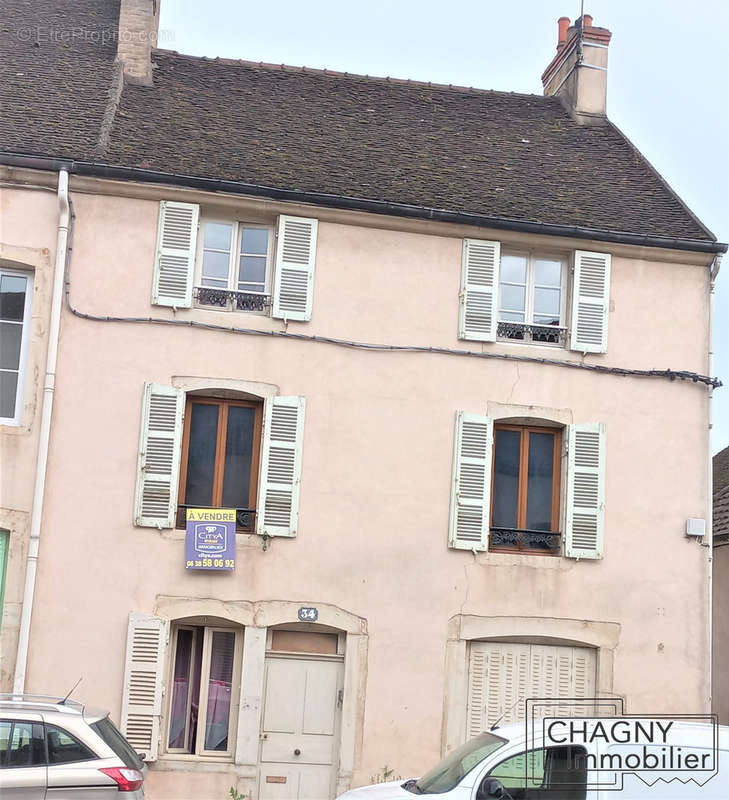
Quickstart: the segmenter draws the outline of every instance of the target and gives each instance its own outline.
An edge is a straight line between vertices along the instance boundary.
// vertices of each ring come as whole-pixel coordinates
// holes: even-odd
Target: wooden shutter
[[[154,271],[152,303],[157,305],[177,307],[190,307],[192,303],[192,293],[199,212],[199,206],[194,204],[166,201],[160,202],[157,245]]]
[[[456,418],[449,535],[449,546],[456,549],[486,550],[488,543],[493,432],[493,420],[485,416],[459,411]]]
[[[611,260],[610,254],[581,251],[577,250],[574,257],[574,276],[570,348],[575,351],[599,353],[607,351],[608,322]]]
[[[174,528],[177,499],[184,402],[184,392],[173,387],[146,382],[144,391],[135,501],[135,525],[162,528]]]
[[[497,330],[497,304],[500,260],[500,242],[471,239],[464,239],[463,246],[459,323],[459,338],[483,341],[495,341]]]
[[[528,692],[530,672],[530,645],[499,642],[472,642],[470,648],[468,713],[467,718],[468,736],[474,736],[489,729],[491,725],[501,720],[500,724],[507,724],[524,718],[525,699],[530,696]]]
[[[145,753],[145,761],[157,760],[163,691],[163,679],[169,626],[166,620],[154,616],[132,612],[129,617],[122,703],[121,731],[136,751]]]
[[[597,423],[570,425],[568,449],[567,506],[565,541],[565,556],[575,558],[601,558],[603,554],[605,497],[605,425]]]
[[[285,216],[279,216],[274,281],[274,291],[272,316],[286,320],[298,320],[307,321],[311,319],[318,221],[314,219]]]
[[[267,400],[265,408],[257,516],[257,534],[271,536],[295,536],[297,529],[305,406],[305,397],[274,397]]]

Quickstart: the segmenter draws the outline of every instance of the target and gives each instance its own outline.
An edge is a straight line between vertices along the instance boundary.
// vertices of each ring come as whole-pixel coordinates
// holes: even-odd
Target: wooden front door
[[[268,655],[266,659],[264,702],[261,737],[259,799],[264,800],[326,800],[334,796],[338,758],[338,744],[343,678],[343,664],[341,660]]]

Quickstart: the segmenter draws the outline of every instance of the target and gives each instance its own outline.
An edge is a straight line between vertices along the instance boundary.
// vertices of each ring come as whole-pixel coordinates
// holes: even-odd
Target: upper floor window
[[[561,430],[541,427],[525,427],[513,425],[494,425],[491,523],[490,530],[490,548],[525,550],[531,552],[558,552],[560,543],[559,518]]]
[[[499,289],[498,336],[510,339],[543,343],[564,344],[566,331],[565,298],[566,264],[562,259],[530,253],[514,254],[503,253],[501,257]]]
[[[32,294],[32,278],[29,274],[3,268],[0,272],[0,423],[11,424],[18,424],[21,418],[25,363],[31,316],[30,309]]]
[[[237,509],[237,526],[243,530],[253,530],[255,526],[262,419],[262,403],[257,401],[219,399],[189,395],[187,399],[182,447],[178,513],[178,526],[185,527],[185,512],[188,507],[220,507]]]
[[[271,229],[267,226],[238,222],[204,220],[201,224],[201,241],[199,259],[199,271],[195,291],[199,304],[235,308],[243,310],[266,310],[270,301],[271,265],[270,261],[271,241]]]

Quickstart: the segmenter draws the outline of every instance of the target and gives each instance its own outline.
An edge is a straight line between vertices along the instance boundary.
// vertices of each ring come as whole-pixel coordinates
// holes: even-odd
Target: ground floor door
[[[327,800],[334,796],[337,769],[339,728],[343,681],[343,660],[269,655],[266,659],[264,704],[261,735],[259,800]]]
[[[472,642],[470,646],[468,696],[467,733],[469,738],[487,730],[499,719],[503,724],[523,720],[525,711],[525,698],[591,698],[595,696],[596,676],[596,650],[592,648],[492,641],[488,642]],[[552,708],[551,714],[570,716],[576,712],[573,706]],[[576,710],[585,716],[589,715],[589,708]]]

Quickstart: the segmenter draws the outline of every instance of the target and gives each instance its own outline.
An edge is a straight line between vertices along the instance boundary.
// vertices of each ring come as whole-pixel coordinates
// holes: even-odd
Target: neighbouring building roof
[[[714,456],[712,461],[713,467],[713,538],[715,543],[721,543],[729,540],[729,445]]]
[[[198,58],[162,50],[153,51],[154,74],[152,87],[121,83],[114,62],[116,43],[111,35],[118,19],[119,1],[2,0],[7,9],[0,27],[1,152],[71,159],[191,176],[237,181],[274,188],[343,196],[524,221],[714,242],[714,237],[689,211],[616,127],[576,125],[557,98],[467,89],[226,60]],[[72,32],[76,23],[87,33],[57,41],[50,32]]]
[[[729,486],[729,446],[727,446],[713,457],[712,461],[713,473],[713,488],[714,494]]]

